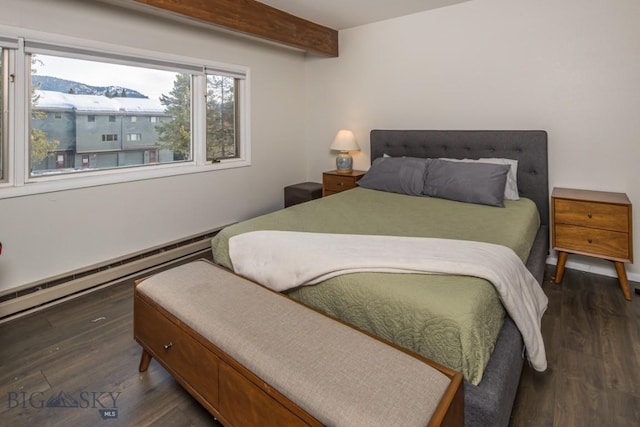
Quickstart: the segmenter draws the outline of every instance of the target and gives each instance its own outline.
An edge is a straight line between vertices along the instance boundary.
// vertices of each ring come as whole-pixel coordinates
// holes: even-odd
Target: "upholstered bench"
[[[134,336],[143,348],[139,371],[146,371],[153,357],[211,413],[225,425],[242,426],[270,425],[389,426],[463,425],[463,391],[461,375],[420,357],[403,351],[203,260],[176,267],[145,279],[136,285],[134,301]]]

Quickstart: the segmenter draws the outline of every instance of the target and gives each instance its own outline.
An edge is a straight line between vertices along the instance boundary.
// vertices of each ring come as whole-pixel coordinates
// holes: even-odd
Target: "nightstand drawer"
[[[323,178],[323,184],[326,191],[331,191],[338,192],[353,188],[356,186],[356,181],[354,177],[348,176],[343,177],[338,175],[325,175]]]
[[[554,203],[555,223],[568,224],[622,232],[629,232],[629,223],[628,210],[627,206],[562,199],[555,199]]]
[[[562,224],[556,224],[555,229],[555,246],[567,250],[592,255],[628,261],[630,257],[629,248],[629,236],[627,233]]]

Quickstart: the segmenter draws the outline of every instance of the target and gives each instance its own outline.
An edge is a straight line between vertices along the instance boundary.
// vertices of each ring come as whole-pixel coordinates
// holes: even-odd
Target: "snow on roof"
[[[101,95],[82,95],[40,90],[35,90],[36,96],[39,96],[36,106],[41,109],[50,109],[75,110],[81,112],[101,112],[156,113],[164,113],[165,107],[157,99],[118,97],[111,98]]]

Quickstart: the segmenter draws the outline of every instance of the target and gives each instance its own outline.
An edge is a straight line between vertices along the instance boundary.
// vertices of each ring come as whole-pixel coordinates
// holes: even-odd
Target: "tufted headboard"
[[[520,195],[534,201],[538,208],[542,225],[549,225],[549,199],[548,176],[547,135],[546,131],[508,130],[495,131],[487,130],[442,131],[438,130],[372,130],[370,134],[371,156],[372,161],[385,154],[396,157],[403,156],[426,158],[475,158],[498,157],[518,160],[517,182]]]

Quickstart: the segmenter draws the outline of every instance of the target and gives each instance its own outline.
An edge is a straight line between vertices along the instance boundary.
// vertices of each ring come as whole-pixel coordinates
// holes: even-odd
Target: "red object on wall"
[[[2,252],[2,244],[0,241],[0,256]]]

